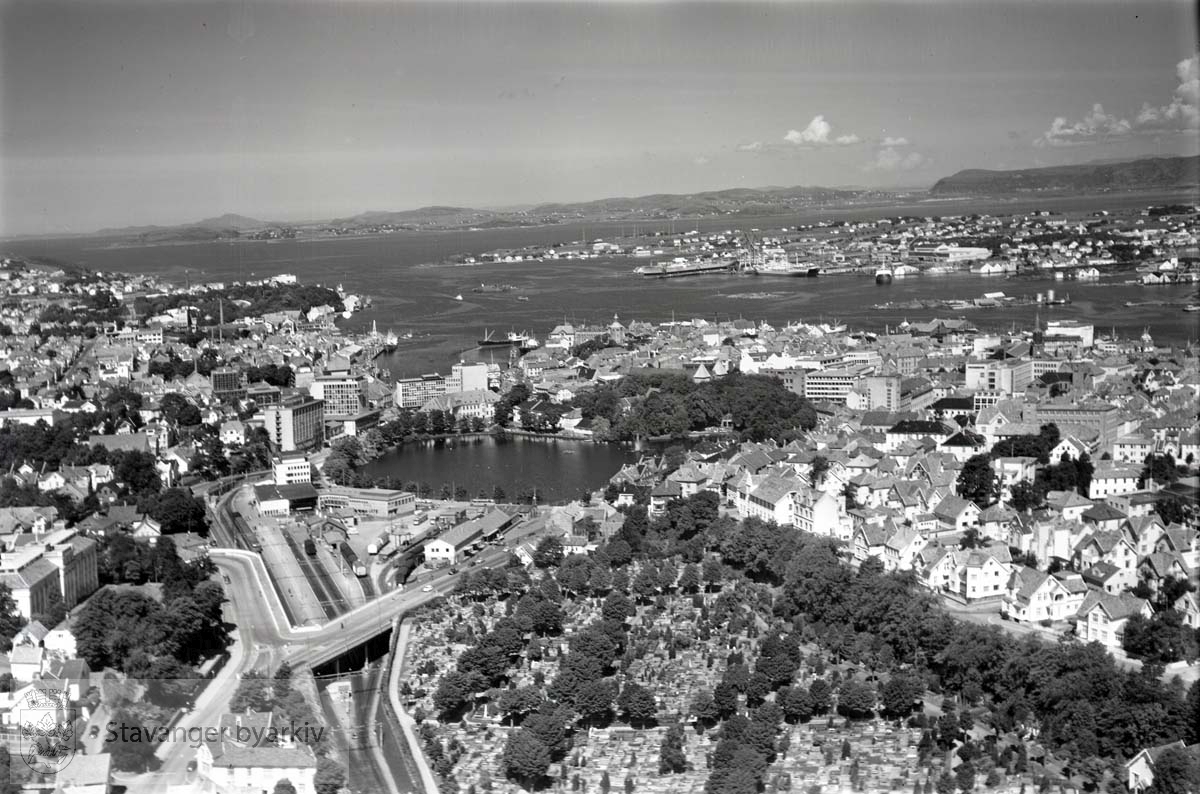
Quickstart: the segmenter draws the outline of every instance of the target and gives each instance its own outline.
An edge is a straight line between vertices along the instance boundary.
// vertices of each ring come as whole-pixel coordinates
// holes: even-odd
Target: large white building
[[[1033,380],[1033,366],[1031,360],[1016,358],[1000,360],[968,361],[966,365],[965,384],[968,389],[1002,393],[1010,396],[1023,394],[1026,388]]]
[[[1094,325],[1071,320],[1054,320],[1046,322],[1045,337],[1069,338],[1078,340],[1079,346],[1086,348],[1094,347]]]
[[[55,592],[59,595],[69,610],[85,599],[99,587],[98,574],[98,547],[96,541],[81,535],[74,529],[58,529],[46,534],[29,533],[18,537],[16,550],[0,555],[0,582],[8,585],[20,614],[26,618],[46,611]]]
[[[279,405],[272,405],[264,408],[264,426],[273,445],[282,452],[319,449],[323,446],[325,438],[324,415],[324,401],[300,395],[283,400]]]
[[[287,485],[299,483],[312,483],[312,465],[304,454],[293,453],[295,454],[285,454],[275,458],[273,462],[274,480],[276,485]]]
[[[395,405],[400,408],[418,409],[429,400],[446,394],[447,388],[446,378],[436,373],[432,373],[416,377],[398,379],[395,386],[394,401]]]
[[[282,779],[290,781],[297,794],[314,794],[317,759],[311,747],[288,734],[289,726],[277,725],[272,712],[222,715],[219,739],[204,742],[197,750],[197,774],[200,779],[200,790],[214,794],[257,794],[274,791],[276,783]]]
[[[324,413],[326,417],[350,417],[358,415],[366,406],[366,381],[360,377],[348,376],[323,375],[314,379],[309,388],[309,392],[312,397],[324,401]]]
[[[445,383],[445,390],[447,394],[463,392],[484,391],[488,389],[488,365],[484,363],[468,363],[460,361],[452,366],[451,373]]]

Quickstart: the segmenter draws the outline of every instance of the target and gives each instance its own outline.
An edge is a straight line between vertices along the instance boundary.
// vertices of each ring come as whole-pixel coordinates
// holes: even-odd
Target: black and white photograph
[[[0,0],[0,794],[1200,794],[1200,14],[1185,0]]]

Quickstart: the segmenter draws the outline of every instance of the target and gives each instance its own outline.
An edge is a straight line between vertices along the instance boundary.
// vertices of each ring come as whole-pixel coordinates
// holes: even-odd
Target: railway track
[[[327,618],[333,619],[348,611],[344,598],[322,566],[319,571],[314,567],[312,559],[306,555],[300,547],[287,531],[281,531],[286,543],[300,565],[301,569],[318,599]]]

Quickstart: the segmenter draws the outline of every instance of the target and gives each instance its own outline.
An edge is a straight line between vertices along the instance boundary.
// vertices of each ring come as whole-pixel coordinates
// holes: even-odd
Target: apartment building
[[[432,373],[417,377],[400,379],[396,382],[394,398],[395,405],[401,408],[418,409],[429,400],[442,396],[447,393],[447,383],[445,377],[436,373]]]
[[[284,400],[278,405],[269,406],[264,409],[264,424],[272,443],[282,452],[290,452],[319,449],[324,445],[324,401],[305,395],[294,395]]]
[[[356,416],[361,413],[366,406],[366,381],[360,376],[338,375],[323,375],[315,378],[309,387],[309,396],[325,402],[324,410],[325,416],[331,418],[342,418]]]
[[[968,361],[966,365],[965,384],[968,389],[990,392],[1001,392],[1010,396],[1024,393],[1025,389],[1033,380],[1033,366],[1030,360],[1014,358],[1001,360]]]

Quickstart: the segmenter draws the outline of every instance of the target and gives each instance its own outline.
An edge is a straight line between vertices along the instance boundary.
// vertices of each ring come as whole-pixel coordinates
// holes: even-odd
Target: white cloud
[[[1101,103],[1095,103],[1091,113],[1078,121],[1070,122],[1064,117],[1056,117],[1049,128],[1040,138],[1035,141],[1035,145],[1066,146],[1085,144],[1128,136],[1132,130],[1132,125],[1128,120],[1106,113]]]
[[[785,142],[802,147],[809,147],[835,145],[844,146],[854,145],[861,142],[861,138],[852,132],[832,137],[833,128],[823,115],[816,115],[803,130],[790,129],[784,137]]]
[[[1180,81],[1169,104],[1157,107],[1145,102],[1135,121],[1137,127],[1150,130],[1169,130],[1192,129],[1200,123],[1200,56],[1193,56],[1178,63],[1175,70]]]
[[[1133,121],[1105,112],[1100,103],[1094,104],[1091,113],[1076,122],[1069,122],[1064,116],[1055,118],[1049,129],[1034,141],[1035,146],[1066,146],[1090,144],[1123,139],[1140,132],[1183,131],[1194,130],[1200,123],[1200,56],[1194,55],[1176,64],[1176,71],[1179,82],[1169,103],[1162,106],[1145,102]]]
[[[754,141],[749,143],[740,144],[735,147],[737,151],[744,152],[758,152],[763,149],[763,145],[761,141]]]
[[[920,153],[913,151],[906,154],[899,151],[893,146],[885,146],[877,151],[875,160],[866,166],[866,170],[876,170],[893,172],[898,171],[910,171],[929,164],[928,159]]]
[[[881,141],[880,145],[884,147],[900,147],[909,145],[909,141],[903,137],[886,137]]]
[[[794,129],[788,131],[784,138],[787,142],[795,144],[829,144],[829,137],[832,127],[825,119],[823,115],[816,115],[802,132]]]

